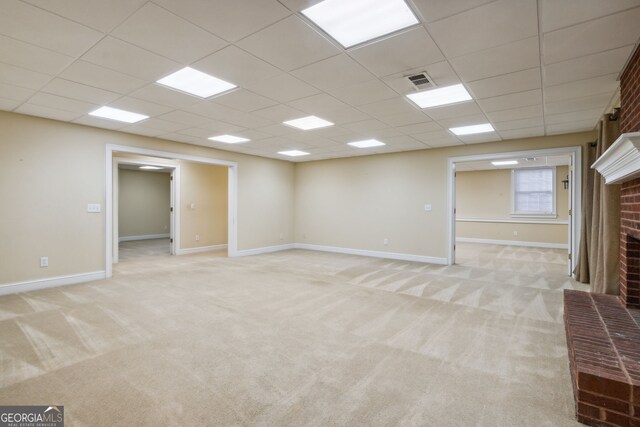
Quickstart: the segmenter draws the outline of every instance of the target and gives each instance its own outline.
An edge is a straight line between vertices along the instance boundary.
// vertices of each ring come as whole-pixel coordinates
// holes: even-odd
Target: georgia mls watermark
[[[0,427],[64,427],[64,406],[0,406]]]

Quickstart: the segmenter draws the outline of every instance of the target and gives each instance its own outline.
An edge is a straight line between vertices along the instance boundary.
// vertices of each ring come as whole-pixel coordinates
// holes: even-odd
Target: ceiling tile
[[[190,136],[202,139],[206,139],[213,135],[214,133],[215,132],[210,129],[196,128],[187,128],[189,129],[184,129],[179,131],[179,134],[189,135]]]
[[[428,145],[433,148],[437,148],[454,146],[465,145],[461,141],[455,138],[451,137],[447,138],[444,138],[436,140],[429,141],[427,145]]]
[[[155,137],[164,133],[163,131],[156,129],[146,127],[142,125],[135,124],[133,125],[127,126],[121,129],[124,132],[136,134],[146,136]]]
[[[438,47],[427,33],[423,27],[417,27],[391,37],[353,49],[349,50],[350,55],[373,73],[380,77],[402,72],[442,61],[444,58]]]
[[[538,35],[537,4],[536,0],[499,0],[435,22],[428,25],[430,32],[446,56],[452,58]]]
[[[75,123],[95,127],[116,130],[122,129],[122,128],[127,126],[127,124],[122,122],[91,116],[85,115],[72,121]]]
[[[590,0],[541,0],[541,15],[542,31],[547,32],[584,22],[630,8],[640,6],[640,0],[618,0],[612,1]]]
[[[83,61],[76,61],[62,72],[59,77],[82,84],[124,94],[141,87],[146,83],[143,80]]]
[[[550,64],[578,57],[637,43],[640,33],[640,8],[611,15],[595,20],[543,34],[543,64]]]
[[[109,104],[109,106],[149,116],[157,116],[169,112],[173,108],[130,97],[123,97]]]
[[[533,105],[538,105],[542,103],[542,90],[536,88],[535,90],[520,92],[477,100],[477,102],[486,113]]]
[[[183,111],[176,110],[159,116],[156,118],[189,126],[198,126],[204,124],[209,120],[207,118],[199,115]]]
[[[176,108],[183,108],[201,101],[202,99],[182,92],[165,87],[155,83],[151,83],[131,93],[132,97],[163,105],[164,105]]]
[[[425,109],[422,111],[434,120],[439,120],[459,116],[466,116],[478,114],[482,114],[482,112],[476,103],[472,101],[468,101],[460,103],[438,107]]]
[[[83,60],[106,68],[144,79],[155,81],[181,68],[180,64],[138,47],[126,42],[107,36],[81,57]]]
[[[546,126],[546,134],[549,135],[559,134],[573,132],[591,131],[595,128],[597,121],[592,119],[588,119],[590,120],[575,121],[552,124]]]
[[[35,90],[7,84],[0,83],[0,97],[6,100],[11,100],[23,102],[32,96],[35,92]]]
[[[372,119],[342,125],[346,128],[354,132],[363,133],[368,133],[374,131],[385,129],[390,129],[390,126],[378,120]]]
[[[237,89],[221,96],[213,98],[212,101],[245,112],[249,112],[275,105],[277,102],[257,94],[245,89]]]
[[[258,57],[286,71],[290,71],[338,54],[340,50],[297,16],[292,15],[240,41],[237,45]]]
[[[150,118],[144,121],[144,126],[148,128],[156,129],[165,132],[175,132],[189,127],[188,125],[177,123],[156,118]]]
[[[15,112],[19,113],[63,121],[70,121],[77,118],[82,115],[79,113],[44,106],[26,103],[18,107]]]
[[[123,20],[149,0],[66,0],[62,1],[40,0],[24,0],[29,3],[67,18],[103,32],[108,32]]]
[[[499,132],[511,130],[543,126],[544,122],[542,117],[534,117],[532,118],[520,119],[502,122],[494,122],[492,123],[495,129]]]
[[[444,128],[447,128],[465,126],[485,123],[489,122],[484,114],[473,114],[475,115],[454,117],[440,120],[436,121]]]
[[[531,69],[512,73],[476,81],[467,84],[467,87],[475,98],[484,98],[537,89],[541,87],[541,83],[540,68],[533,68]]]
[[[449,0],[413,0],[413,2],[423,17],[424,22],[433,22],[474,8],[495,0],[457,0],[453,1]]]
[[[390,99],[376,102],[360,106],[360,110],[376,118],[380,118],[395,114],[410,114],[414,112],[418,112],[422,113],[418,108],[412,105],[409,101],[402,97],[396,97]]]
[[[443,129],[436,122],[430,121],[432,122],[425,122],[396,127],[397,130],[402,133],[412,135],[441,130]]]
[[[569,99],[610,92],[612,94],[618,87],[617,74],[610,74],[608,75],[587,79],[551,86],[544,88],[544,97],[545,103],[551,103]]]
[[[369,118],[367,115],[326,94],[320,94],[292,101],[288,104],[291,106],[305,112],[325,119],[337,124],[345,123],[364,120]]]
[[[448,139],[457,140],[457,138],[447,130],[440,128],[441,129],[412,135],[411,137],[430,146],[432,141],[436,141],[444,139]]]
[[[369,71],[345,54],[340,54],[324,60],[314,63],[293,71],[292,74],[301,79],[323,90],[335,89],[354,84],[367,82],[375,79],[375,76],[369,73]]]
[[[619,73],[622,68],[633,51],[634,46],[630,45],[624,47],[581,57],[548,65],[543,68],[544,85],[548,86],[614,73]]]
[[[502,140],[498,133],[494,132],[488,132],[486,133],[472,135],[458,136],[458,138],[466,144],[475,144],[489,142],[498,141]]]
[[[397,97],[399,95],[388,87],[388,86],[376,79],[362,83],[359,83],[337,89],[329,90],[327,91],[336,98],[350,105],[358,106]]]
[[[77,23],[17,0],[3,0],[3,7],[0,16],[0,33],[19,40],[74,57],[79,56],[104,36],[102,33]]]
[[[148,3],[140,9],[112,32],[113,36],[178,62],[185,65],[202,58],[226,46],[228,43],[195,25],[152,3]]]
[[[36,90],[40,88],[53,78],[52,76],[18,67],[0,62],[0,82],[12,85]]]
[[[550,115],[590,109],[599,108],[604,111],[604,110],[609,104],[614,94],[610,92],[606,93],[600,94],[590,96],[565,100],[551,103],[546,103],[544,109],[546,114]]]
[[[319,90],[297,78],[286,73],[282,73],[268,78],[259,78],[253,81],[247,82],[243,86],[259,94],[281,102],[286,102],[313,95],[318,94]]]
[[[209,0],[153,0],[158,4],[174,13],[224,39],[233,42],[237,41],[284,18],[292,12],[275,0],[261,0],[257,2],[253,0],[218,0],[213,2]]]
[[[161,138],[173,141],[187,143],[191,143],[198,140],[198,138],[196,137],[181,134],[175,133],[168,133],[160,135]]]
[[[421,123],[430,122],[431,119],[420,111],[416,109],[415,110],[406,112],[399,113],[395,113],[390,115],[384,116],[379,118],[381,121],[391,126],[397,127],[398,126],[403,126]]]
[[[235,46],[229,46],[193,64],[193,68],[210,74],[239,86],[251,86],[252,82],[276,76],[282,72],[275,67],[242,50]]]
[[[254,128],[266,126],[273,123],[271,121],[252,114],[247,113],[224,106],[223,105],[208,101],[204,101],[185,108],[186,111],[201,115],[210,119],[221,121],[245,128]]]
[[[28,102],[31,104],[77,113],[74,118],[79,116],[81,114],[86,114],[98,108],[99,105],[71,99],[56,95],[40,92],[33,96]]]
[[[605,106],[597,108],[586,110],[578,111],[574,111],[566,113],[556,114],[547,114],[545,118],[545,125],[547,126],[560,123],[585,121],[592,120],[594,126],[602,114],[604,114],[604,110]]]
[[[58,78],[55,78],[41,89],[42,92],[61,96],[94,104],[106,104],[120,97],[121,95],[117,93],[89,86],[71,81]]]
[[[451,60],[451,64],[463,80],[467,82],[527,69],[540,66],[539,40],[537,36],[526,39],[455,58]]]
[[[0,110],[9,111],[11,111],[17,107],[21,104],[21,101],[18,101],[0,97]]]
[[[270,120],[278,123],[278,124],[288,120],[304,117],[306,113],[300,110],[291,107],[286,105],[276,105],[256,111],[255,110],[255,114],[259,116]]]
[[[499,131],[500,136],[504,139],[513,139],[535,137],[540,136],[544,136],[545,130],[543,126],[535,126],[535,127],[507,130]]]
[[[24,68],[38,72],[47,71],[47,73],[54,74],[59,72],[72,63],[74,59],[72,57],[58,53],[8,37],[0,35],[0,57],[4,63]]]
[[[493,122],[499,122],[530,118],[535,117],[543,117],[543,110],[542,105],[531,105],[533,106],[518,107],[494,112],[490,112],[486,113],[487,117]]]

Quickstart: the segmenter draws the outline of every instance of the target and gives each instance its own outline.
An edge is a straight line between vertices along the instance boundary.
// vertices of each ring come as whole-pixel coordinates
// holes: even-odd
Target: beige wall
[[[476,219],[507,220],[511,219],[512,191],[512,174],[511,169],[458,172],[456,179],[456,205],[457,209],[456,236],[464,238],[567,244],[568,240],[568,226],[564,224],[538,224],[505,222],[492,222],[464,221],[471,218]],[[556,168],[556,206],[557,218],[549,222],[568,221],[568,200],[569,192],[563,188],[562,180],[566,179],[568,171],[568,166],[561,166]]]
[[[296,241],[311,244],[400,253],[445,258],[447,247],[447,161],[449,157],[560,147],[578,146],[594,139],[594,133],[584,133],[563,135],[451,147],[436,149],[311,162],[298,164],[296,168]],[[426,212],[423,206],[428,203],[432,205],[432,212]],[[389,239],[389,245],[382,244],[385,238]]]
[[[227,244],[228,220],[228,168],[226,167],[181,161],[180,182],[181,191],[180,216],[181,237],[180,245],[182,249],[211,246],[216,245]],[[190,208],[193,202],[195,208]],[[200,237],[196,241],[196,235]]]
[[[10,206],[0,217],[0,284],[100,271],[105,271],[105,144],[113,144],[153,149],[238,162],[238,249],[242,250],[284,244],[293,242],[294,165],[288,162],[261,158],[119,132],[0,111],[0,198],[4,207]],[[101,203],[103,212],[97,214],[87,213],[87,203]],[[39,268],[39,256],[49,256],[49,268]]]
[[[142,236],[149,235],[170,234],[170,173],[148,172],[124,169],[120,169],[118,176],[119,180],[118,227],[119,237]]]

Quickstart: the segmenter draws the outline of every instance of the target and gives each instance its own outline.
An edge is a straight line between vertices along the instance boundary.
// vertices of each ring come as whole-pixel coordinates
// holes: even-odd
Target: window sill
[[[527,218],[546,219],[557,219],[557,214],[545,214],[525,213],[512,213],[509,215],[513,218]]]

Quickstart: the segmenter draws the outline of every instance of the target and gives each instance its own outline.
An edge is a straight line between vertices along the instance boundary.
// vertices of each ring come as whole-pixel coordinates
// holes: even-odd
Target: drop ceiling
[[[303,161],[423,149],[592,130],[600,116],[615,102],[619,75],[640,37],[640,0],[407,0],[421,23],[382,39],[345,49],[304,18],[300,11],[314,4],[316,0],[64,0],[4,0],[0,20],[0,109],[4,110],[265,157]],[[405,76],[424,70],[439,87],[463,82],[474,100],[422,111],[403,96],[415,90]],[[239,86],[237,90],[205,100],[159,86],[155,81],[188,65]],[[150,116],[147,120],[131,125],[87,115],[100,106],[119,108]],[[336,124],[330,127],[301,132],[281,122],[313,114]],[[456,137],[447,128],[491,122],[496,132]],[[206,139],[219,134],[231,134],[252,140],[241,144],[225,144]],[[368,139],[382,140],[386,146],[358,149],[346,143]],[[277,153],[286,150],[304,150],[310,155],[290,159]]]

